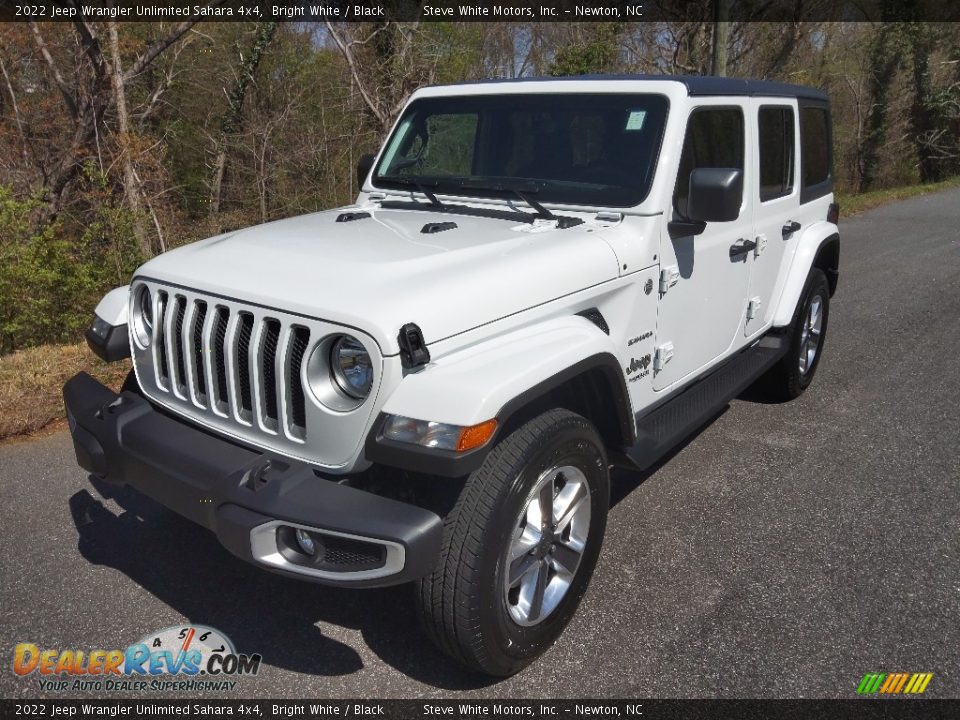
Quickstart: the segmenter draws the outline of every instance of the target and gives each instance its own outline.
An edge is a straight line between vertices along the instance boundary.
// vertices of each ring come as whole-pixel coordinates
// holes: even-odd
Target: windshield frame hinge
[[[669,265],[661,268],[659,280],[659,294],[662,296],[666,294],[670,288],[674,286],[678,283],[681,276],[678,265]]]

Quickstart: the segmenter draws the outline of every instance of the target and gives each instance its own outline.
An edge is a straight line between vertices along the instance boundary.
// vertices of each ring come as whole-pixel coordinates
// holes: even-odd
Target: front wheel
[[[608,465],[602,441],[589,421],[567,410],[552,410],[534,418],[505,438],[490,453],[481,468],[469,477],[456,505],[445,521],[443,549],[437,569],[418,583],[418,605],[426,631],[441,649],[463,664],[491,675],[506,676],[516,673],[548,649],[560,635],[577,608],[592,575],[604,536],[609,499]]]

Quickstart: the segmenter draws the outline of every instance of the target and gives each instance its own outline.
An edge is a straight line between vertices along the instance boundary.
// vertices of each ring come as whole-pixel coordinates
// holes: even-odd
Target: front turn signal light
[[[456,450],[460,453],[480,447],[487,443],[492,437],[496,429],[498,424],[496,419],[492,419],[476,425],[465,427],[461,430]]]

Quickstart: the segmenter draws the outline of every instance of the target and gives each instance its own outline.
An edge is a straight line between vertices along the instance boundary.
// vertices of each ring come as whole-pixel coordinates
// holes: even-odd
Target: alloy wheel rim
[[[590,493],[585,474],[576,467],[564,465],[552,467],[540,475],[532,491],[525,502],[515,525],[507,551],[504,566],[503,595],[510,618],[520,626],[532,626],[541,623],[555,611],[569,590],[583,557],[591,519]]]
[[[812,368],[817,356],[820,347],[823,318],[823,301],[821,295],[816,295],[810,300],[801,333],[799,353],[799,370],[802,375],[806,375]]]

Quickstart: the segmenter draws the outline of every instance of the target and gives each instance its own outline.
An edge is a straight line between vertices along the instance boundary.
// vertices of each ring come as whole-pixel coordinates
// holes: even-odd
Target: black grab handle
[[[795,221],[791,221],[782,226],[782,234],[784,238],[785,238],[797,231],[801,229],[801,224]]]
[[[757,242],[754,240],[738,240],[737,242],[730,246],[729,251],[730,258],[735,257],[754,250],[757,246]]]

